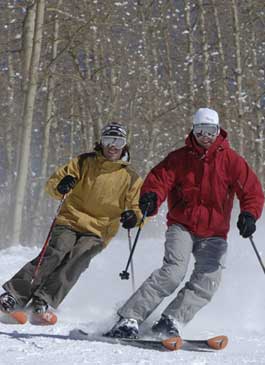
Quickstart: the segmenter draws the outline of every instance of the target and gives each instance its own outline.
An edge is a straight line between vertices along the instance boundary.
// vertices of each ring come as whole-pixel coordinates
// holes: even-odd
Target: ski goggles
[[[102,136],[101,138],[101,142],[104,147],[112,147],[112,146],[116,148],[117,149],[122,149],[126,144],[126,138],[122,137],[108,136]]]
[[[207,137],[212,138],[216,137],[219,133],[219,126],[211,124],[199,124],[193,126],[193,134],[197,137]]]

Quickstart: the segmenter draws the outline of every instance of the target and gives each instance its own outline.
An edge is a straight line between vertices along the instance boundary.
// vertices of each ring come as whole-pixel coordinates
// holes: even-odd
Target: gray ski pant
[[[227,249],[227,242],[223,239],[219,237],[203,238],[199,238],[192,235],[182,225],[171,225],[166,232],[165,251],[163,263],[161,268],[153,272],[139,288],[118,311],[119,316],[126,318],[133,318],[137,320],[140,325],[156,308],[162,301],[166,297],[173,293],[183,280],[187,271],[190,258],[192,253],[195,259],[195,265],[190,279],[166,308],[163,312],[164,315],[170,316],[183,325],[189,322],[199,310],[209,302],[216,291],[220,283],[222,270]]]
[[[38,261],[39,256],[29,262],[8,281],[2,287],[15,297],[19,305],[24,306],[29,302],[33,295],[44,300],[56,309],[77,281],[83,271],[87,269],[92,258],[101,251],[104,247],[102,239],[91,233],[80,233],[72,230],[65,226],[57,225],[53,229],[50,241],[45,254],[43,260],[36,278],[32,286],[31,282],[34,270]]]

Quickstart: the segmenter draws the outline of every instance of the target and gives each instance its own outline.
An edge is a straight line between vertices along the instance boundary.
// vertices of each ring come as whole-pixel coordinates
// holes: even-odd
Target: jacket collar
[[[103,166],[108,168],[108,167],[113,170],[117,169],[118,168],[127,166],[131,163],[130,162],[122,160],[122,159],[116,161],[112,161],[105,158],[101,151],[96,151],[97,160],[102,163]]]

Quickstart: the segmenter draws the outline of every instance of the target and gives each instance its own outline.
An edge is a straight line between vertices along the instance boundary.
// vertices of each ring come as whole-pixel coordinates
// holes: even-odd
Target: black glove
[[[239,230],[240,234],[243,238],[247,238],[249,237],[255,232],[256,228],[255,221],[256,221],[254,217],[251,213],[247,212],[241,212],[238,219],[237,226]]]
[[[122,227],[126,229],[130,229],[135,227],[137,223],[137,217],[134,211],[132,210],[127,210],[122,213],[121,216],[120,222],[122,223]]]
[[[75,186],[76,182],[76,178],[70,175],[66,175],[59,183],[57,186],[57,189],[60,194],[64,195],[66,194]]]
[[[157,209],[157,194],[154,192],[145,192],[140,198],[139,202],[139,206],[143,215],[146,211],[147,208],[147,216],[152,216],[155,212]]]

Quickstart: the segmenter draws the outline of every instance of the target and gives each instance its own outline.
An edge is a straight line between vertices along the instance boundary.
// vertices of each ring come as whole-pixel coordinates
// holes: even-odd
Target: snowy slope
[[[0,364],[11,365],[47,365],[51,364],[70,365],[90,364],[97,365],[149,365],[159,363],[165,365],[176,364],[181,365],[256,364],[265,365],[265,277],[259,265],[249,241],[240,239],[235,229],[229,237],[229,250],[226,268],[220,289],[210,304],[200,312],[192,322],[182,330],[183,337],[200,338],[222,334],[228,335],[230,340],[229,346],[223,351],[212,353],[180,352],[159,352],[125,346],[79,340],[69,337],[69,332],[78,327],[90,332],[102,332],[110,328],[115,319],[115,310],[131,293],[131,281],[121,281],[118,274],[124,269],[128,258],[128,246],[126,235],[122,232],[101,255],[95,258],[90,267],[63,303],[58,311],[59,321],[55,327],[39,327],[28,324],[21,326],[0,324]],[[150,222],[136,249],[134,260],[137,286],[141,283],[153,269],[160,265],[163,252],[163,231],[155,240],[147,239]],[[38,249],[26,248],[18,245],[0,252],[0,284],[8,279],[26,262],[38,253]],[[264,228],[260,222],[255,241],[262,255],[265,250],[264,245]],[[166,301],[146,322],[145,326],[149,325],[159,316],[159,312],[166,305]]]

